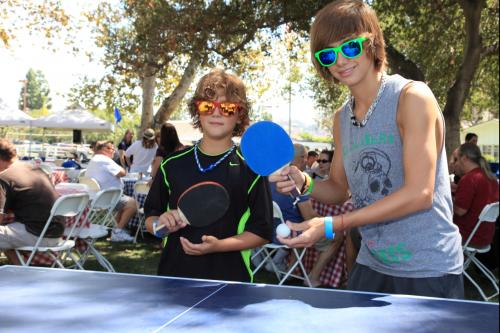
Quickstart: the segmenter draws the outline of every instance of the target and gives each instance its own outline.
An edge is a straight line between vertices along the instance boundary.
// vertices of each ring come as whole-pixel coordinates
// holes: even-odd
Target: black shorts
[[[348,289],[357,291],[376,292],[392,294],[401,294],[434,297],[458,299],[464,299],[464,293],[463,274],[447,274],[440,277],[418,278],[412,278],[396,277],[380,273],[366,266],[356,263],[349,277],[348,285]]]

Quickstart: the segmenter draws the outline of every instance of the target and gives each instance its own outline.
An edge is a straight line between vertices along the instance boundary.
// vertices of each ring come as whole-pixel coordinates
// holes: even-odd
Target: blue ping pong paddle
[[[289,136],[282,127],[275,123],[270,121],[261,121],[253,124],[243,134],[240,145],[243,156],[249,167],[256,173],[262,176],[268,176],[279,171],[293,160],[294,156],[294,149],[292,141]],[[295,189],[291,194],[298,202],[299,190]]]

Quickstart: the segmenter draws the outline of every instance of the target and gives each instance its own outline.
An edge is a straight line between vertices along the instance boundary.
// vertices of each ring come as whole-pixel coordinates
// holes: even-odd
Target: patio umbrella
[[[53,113],[45,117],[43,117],[33,120],[33,126],[43,128],[58,129],[77,130],[100,131],[114,131],[114,125],[100,118],[89,112],[82,109],[72,109],[70,110],[65,110],[61,112]]]
[[[15,108],[8,107],[0,98],[0,127],[14,126],[25,127],[29,127],[31,122],[34,118],[23,112]]]

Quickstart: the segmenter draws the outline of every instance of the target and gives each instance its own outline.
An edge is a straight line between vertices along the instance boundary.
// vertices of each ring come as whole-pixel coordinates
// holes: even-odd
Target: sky
[[[98,79],[105,69],[98,61],[90,61],[84,52],[91,52],[95,55],[99,55],[102,51],[95,46],[91,37],[90,26],[79,33],[78,47],[83,51],[78,54],[72,53],[72,46],[65,45],[59,41],[54,41],[58,47],[57,53],[45,48],[47,40],[41,37],[23,32],[18,33],[10,48],[5,50],[4,44],[0,45],[0,97],[8,106],[16,108],[23,84],[19,81],[25,78],[27,71],[31,68],[42,71],[49,84],[52,101],[52,110],[56,112],[64,109],[68,103],[65,97],[76,83],[85,76]],[[292,122],[295,126],[299,123],[310,126],[314,124],[315,113],[313,103],[306,95],[292,97]],[[268,112],[272,112],[274,121],[288,124],[289,110],[288,102],[281,97],[271,101],[266,101],[264,106]],[[82,0],[62,1],[68,14],[78,15],[82,8],[88,8],[89,3]]]

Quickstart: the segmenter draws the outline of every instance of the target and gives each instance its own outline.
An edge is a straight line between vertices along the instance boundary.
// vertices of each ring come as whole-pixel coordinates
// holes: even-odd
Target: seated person
[[[319,155],[317,151],[312,150],[308,152],[307,160],[305,169],[304,171],[311,175],[317,167],[318,165],[317,160]]]
[[[95,179],[99,184],[101,189],[116,188],[122,188],[123,186],[121,179],[127,173],[125,169],[112,160],[115,149],[112,141],[98,141],[95,146],[95,153],[88,165],[86,173],[87,177]],[[128,241],[133,241],[134,237],[130,236],[125,229],[128,222],[135,214],[137,210],[137,205],[134,199],[123,194],[115,209],[118,212],[116,217],[117,225],[113,229],[111,239],[112,242]]]
[[[318,165],[318,167],[314,169],[312,173],[310,175],[313,179],[318,180],[324,180],[328,178],[330,172],[331,164],[333,159],[334,151],[332,150],[324,150],[320,152],[319,157],[316,162]]]
[[[156,151],[158,147],[155,140],[155,131],[152,129],[146,129],[142,136],[142,140],[135,141],[125,152],[125,156],[127,163],[130,167],[129,171],[131,172],[146,173],[151,171],[151,166],[152,162],[155,157]],[[133,161],[131,158],[133,155]]]
[[[285,221],[295,222],[297,223],[320,215],[313,209],[312,204],[308,196],[301,196],[296,204],[294,204],[295,198],[280,193],[276,191],[275,183],[271,183],[271,194],[273,199],[280,207]],[[310,282],[314,288],[320,285],[319,279],[321,272],[332,257],[336,255],[343,241],[343,234],[337,233],[334,240],[322,240],[315,245],[320,254],[309,275]],[[302,171],[305,170],[307,159],[307,151],[303,145],[299,144],[294,144],[294,158],[291,164],[294,165]],[[283,268],[282,261],[289,252],[283,249],[277,252],[273,259],[279,268]],[[272,242],[279,243],[275,237]],[[265,267],[269,269],[271,267]]]
[[[70,168],[81,169],[80,160],[79,162],[78,154],[75,152],[72,152],[68,153],[68,158],[63,162],[61,166],[65,168]]]
[[[499,190],[497,178],[491,173],[488,164],[482,155],[478,146],[472,143],[464,143],[458,149],[457,161],[454,166],[455,172],[461,177],[456,189],[454,199],[454,213],[453,222],[458,226],[462,239],[462,243],[465,243],[477,223],[480,214],[485,205],[499,201]],[[495,230],[495,223],[482,223],[469,245],[480,247],[486,246],[492,243]]]
[[[14,264],[20,265],[13,249],[24,246],[33,246],[38,239],[50,215],[51,208],[59,195],[58,195],[48,177],[40,168],[18,160],[15,146],[5,139],[0,139],[0,252],[4,251],[10,262]],[[59,222],[53,221],[40,245],[45,246],[57,246],[61,239],[64,229],[64,221]],[[3,219],[7,213],[12,213],[15,217],[14,222],[5,224]]]

